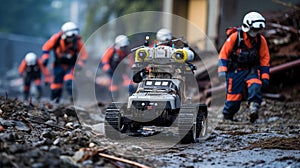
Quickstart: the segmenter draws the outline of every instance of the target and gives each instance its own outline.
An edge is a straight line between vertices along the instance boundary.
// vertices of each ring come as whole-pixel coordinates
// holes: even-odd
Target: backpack
[[[76,36],[73,40],[73,48],[72,48],[75,54],[71,58],[67,58],[63,56],[64,57],[58,58],[58,57],[56,53],[56,48],[59,47],[61,38],[61,36],[59,36],[55,43],[54,47],[53,47],[55,58],[55,60],[54,65],[56,66],[61,64],[74,65],[75,65],[77,58],[78,49],[78,45],[77,42],[78,38]]]
[[[29,79],[33,79],[33,80],[41,78],[41,70],[37,62],[35,65],[26,65],[25,73],[26,71],[25,76]]]
[[[238,35],[231,53],[229,60],[235,62],[237,62],[237,65],[234,66],[234,69],[238,67],[245,67],[252,66],[258,62],[258,60],[254,60],[257,58],[250,57],[245,55],[239,56],[237,57],[239,58],[232,58],[232,56],[238,48],[243,48],[248,50],[249,51],[251,50],[245,45],[244,40],[242,28],[240,26],[237,26],[233,27],[228,27],[226,30],[227,39],[232,33],[238,32]],[[254,47],[255,47],[255,50],[258,51],[260,50],[261,38],[260,34],[258,32],[257,37],[257,42],[253,48],[252,47],[252,51]],[[249,64],[249,61],[253,63]],[[254,53],[255,52],[251,51],[252,52]]]

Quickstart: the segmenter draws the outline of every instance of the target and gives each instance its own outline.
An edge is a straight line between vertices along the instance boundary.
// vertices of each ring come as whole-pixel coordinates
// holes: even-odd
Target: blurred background
[[[22,83],[18,75],[17,68],[25,54],[30,51],[36,52],[39,56],[43,53],[41,49],[44,42],[53,34],[60,30],[62,24],[68,21],[74,21],[80,28],[80,32],[85,42],[99,27],[110,21],[130,13],[145,11],[157,11],[166,12],[180,16],[190,21],[202,31],[212,42],[214,47],[202,43],[203,39],[194,39],[200,36],[193,36],[195,32],[190,29],[188,25],[178,25],[172,21],[172,17],[161,18],[159,21],[165,27],[175,31],[185,32],[184,36],[190,41],[197,50],[204,51],[219,50],[226,38],[225,29],[231,26],[239,26],[242,22],[243,16],[250,11],[256,11],[262,13],[265,17],[267,21],[267,28],[264,34],[268,41],[272,59],[271,66],[275,66],[280,65],[297,60],[300,55],[300,42],[299,38],[300,30],[300,0],[253,0],[249,1],[239,0],[134,0],[31,0],[10,0],[12,1],[1,0],[0,13],[0,87],[0,95],[7,93],[10,95],[18,94]],[[283,74],[288,73],[288,78],[291,78],[290,83],[298,83],[299,79],[294,78],[298,74],[297,70],[291,72],[287,70]],[[133,34],[129,30],[124,26],[124,33]],[[94,54],[93,48],[88,48],[88,53]],[[274,89],[276,91],[283,89],[279,87]],[[281,78],[277,79],[276,75],[273,76],[277,80],[282,80]],[[278,77],[283,75],[281,74],[276,72]],[[297,62],[296,67],[300,67]],[[295,64],[291,68],[295,68]]]

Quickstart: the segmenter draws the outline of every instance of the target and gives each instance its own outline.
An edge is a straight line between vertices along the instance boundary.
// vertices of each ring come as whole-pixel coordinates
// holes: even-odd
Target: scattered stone
[[[89,142],[89,148],[91,148],[95,147],[95,144],[91,142],[90,144]]]
[[[20,121],[15,121],[15,128],[20,131],[24,131],[27,132],[31,131],[29,127],[24,123]]]
[[[269,123],[278,121],[280,118],[276,116],[274,117],[269,118],[267,122],[269,122]]]
[[[60,142],[60,138],[56,138],[58,139],[54,140],[53,145],[58,145]]]
[[[75,152],[75,153],[72,157],[75,162],[77,162],[82,159],[85,153],[83,152],[85,151],[80,151],[82,150]]]

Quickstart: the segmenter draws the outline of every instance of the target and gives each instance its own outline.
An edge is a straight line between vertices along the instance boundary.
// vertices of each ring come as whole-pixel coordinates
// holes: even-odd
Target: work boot
[[[39,101],[42,95],[42,89],[39,85],[37,88],[36,97],[36,99]]]
[[[52,102],[57,104],[61,101],[60,100],[62,94],[62,90],[60,89],[58,90],[52,90],[51,93],[51,98],[50,98]]]
[[[249,107],[250,109],[250,122],[253,123],[259,118],[258,112],[260,104],[259,106],[259,103],[255,102],[251,102]]]
[[[23,96],[25,101],[27,101],[29,97],[29,92],[28,91],[24,91],[23,95],[25,96]]]
[[[230,121],[237,122],[238,120],[233,118],[234,115],[230,114],[224,114],[223,112],[223,121]]]

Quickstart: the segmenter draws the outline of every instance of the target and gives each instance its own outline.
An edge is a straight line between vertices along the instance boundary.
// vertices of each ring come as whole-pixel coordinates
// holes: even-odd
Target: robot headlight
[[[142,59],[145,59],[147,56],[147,52],[143,51],[141,51],[138,53],[138,57]]]
[[[175,61],[181,63],[186,61],[188,56],[187,51],[182,49],[177,49],[174,54],[173,59],[174,57]]]
[[[136,55],[135,56],[137,61],[141,62],[147,60],[149,56],[149,53],[147,49],[141,48],[142,49],[138,49],[136,52]]]
[[[183,59],[184,57],[183,53],[179,52],[175,53],[175,58],[179,60]]]

